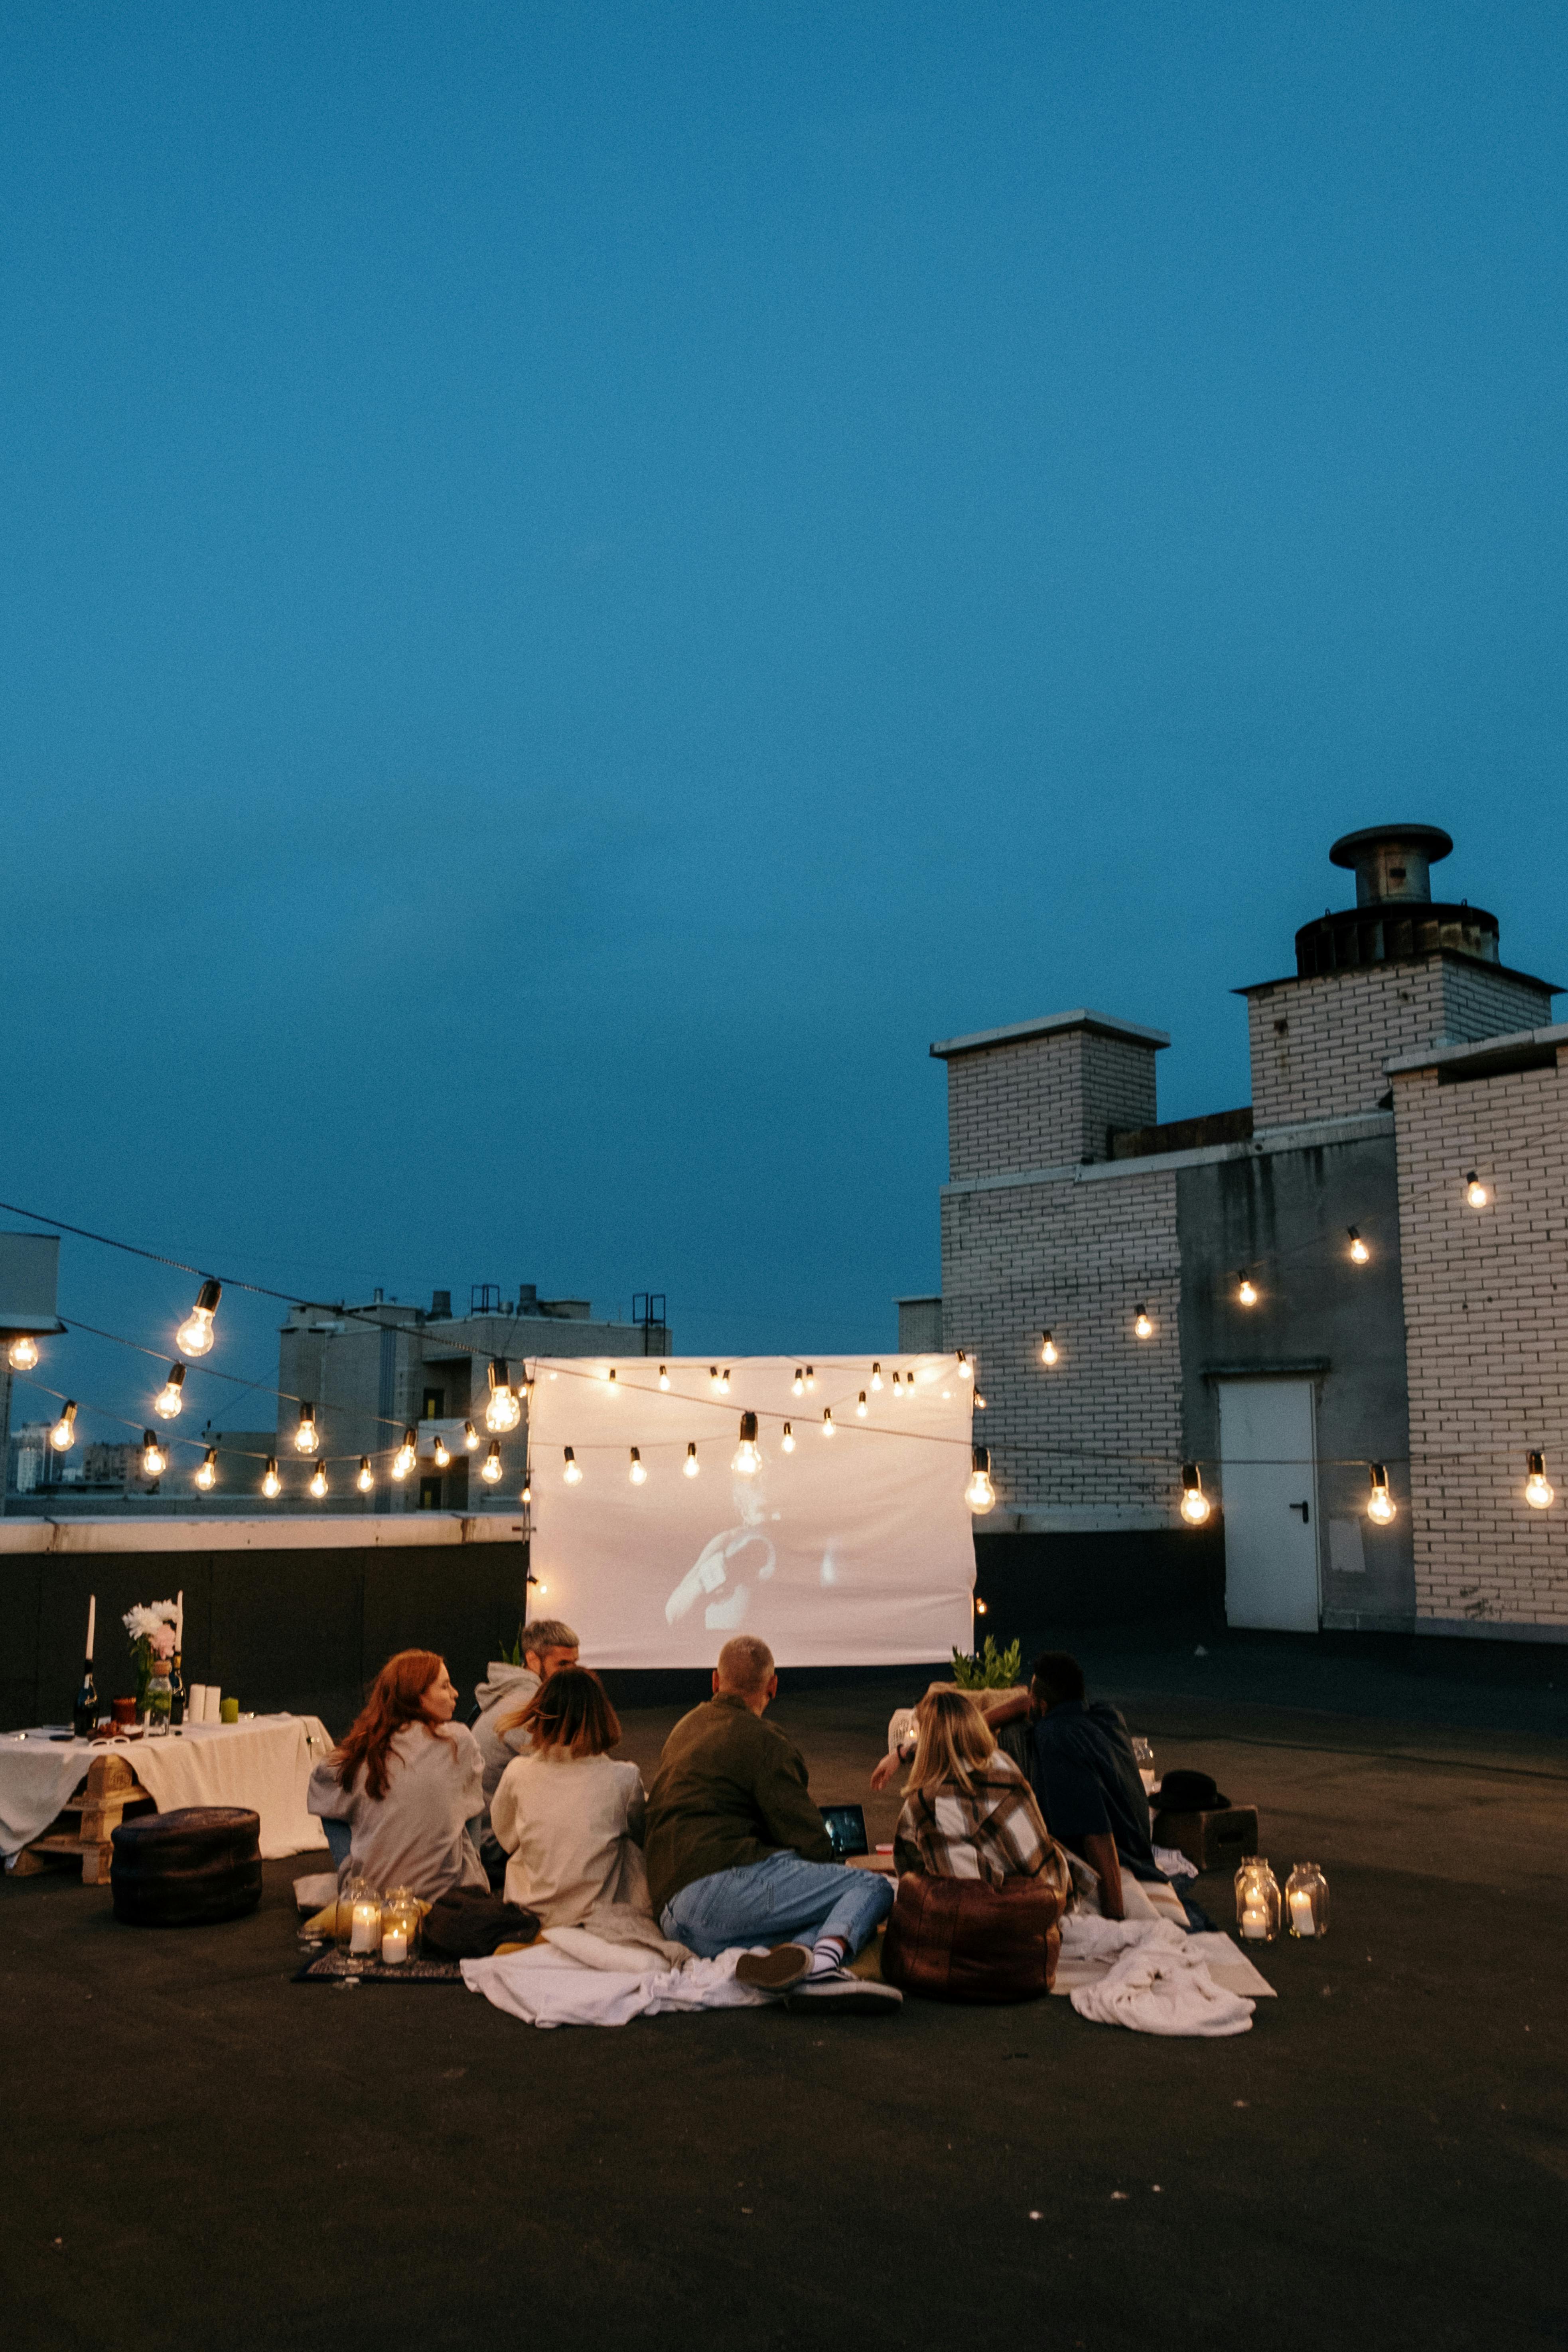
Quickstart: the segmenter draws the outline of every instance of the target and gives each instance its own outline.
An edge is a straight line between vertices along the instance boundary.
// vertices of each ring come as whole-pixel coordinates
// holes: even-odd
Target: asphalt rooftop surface
[[[1281,1878],[1298,1858],[1319,1860],[1331,1881],[1332,1931],[1321,1946],[1275,1945],[1260,1961],[1277,1993],[1238,2039],[1172,2042],[1084,2023],[1064,1998],[990,2011],[910,2001],[889,2021],[752,2011],[641,2021],[620,2031],[532,2032],[458,1987],[300,1987],[290,1878],[309,1863],[268,1864],[263,1907],[248,1921],[184,1933],[118,1927],[104,1892],[51,1874],[0,1886],[5,2092],[0,2164],[5,2339],[9,2347],[385,2346],[680,2347],[1023,2341],[1054,2347],[1544,2347],[1563,2342],[1564,2088],[1568,1656],[1406,1657],[1390,1648],[1178,1638],[1113,1644],[1083,1639],[1096,1692],[1121,1699],[1163,1765],[1196,1764],[1261,1811],[1261,1845]],[[860,1798],[874,1835],[889,1836],[895,1806],[865,1788],[890,1706],[912,1696],[910,1676],[791,1694],[786,1675],[776,1715],[805,1749],[819,1798]],[[625,1749],[648,1769],[677,1707],[626,1709]],[[1230,1925],[1229,1884],[1207,1876],[1198,1896]]]

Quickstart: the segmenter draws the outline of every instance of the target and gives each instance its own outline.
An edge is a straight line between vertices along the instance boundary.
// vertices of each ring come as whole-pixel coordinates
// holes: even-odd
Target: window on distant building
[[[426,1386],[423,1391],[422,1419],[444,1419],[446,1412],[446,1393],[445,1389]]]
[[[439,1476],[430,1476],[420,1479],[418,1507],[421,1510],[429,1509],[440,1509],[442,1506],[443,1479]]]

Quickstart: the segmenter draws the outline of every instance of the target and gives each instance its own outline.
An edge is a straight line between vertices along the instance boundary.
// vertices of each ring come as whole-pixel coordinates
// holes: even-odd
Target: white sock
[[[814,1977],[828,1973],[844,1967],[847,1959],[847,1947],[837,1937],[828,1937],[816,1942],[812,1951],[812,1965],[809,1974]]]

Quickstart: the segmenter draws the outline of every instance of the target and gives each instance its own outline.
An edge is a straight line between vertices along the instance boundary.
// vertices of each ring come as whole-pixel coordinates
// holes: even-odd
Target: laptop
[[[863,1809],[859,1803],[826,1804],[820,1808],[836,1860],[842,1861],[851,1856],[867,1854],[869,1851]]]

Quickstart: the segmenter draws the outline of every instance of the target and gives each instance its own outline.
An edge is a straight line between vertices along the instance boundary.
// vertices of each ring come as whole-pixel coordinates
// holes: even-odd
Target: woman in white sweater
[[[556,1671],[526,1706],[497,1727],[525,1729],[532,1743],[503,1772],[490,1804],[492,1832],[508,1855],[505,1898],[534,1913],[545,1927],[578,1925],[598,1904],[621,1902],[649,1909],[642,1859],[645,1793],[638,1768],[608,1755],[620,1738],[619,1721],[595,1674],[574,1665]]]

